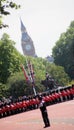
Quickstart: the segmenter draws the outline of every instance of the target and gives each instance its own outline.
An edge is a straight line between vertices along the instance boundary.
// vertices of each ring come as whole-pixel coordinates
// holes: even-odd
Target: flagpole
[[[34,84],[32,87],[33,87],[34,94],[36,97],[36,92]]]

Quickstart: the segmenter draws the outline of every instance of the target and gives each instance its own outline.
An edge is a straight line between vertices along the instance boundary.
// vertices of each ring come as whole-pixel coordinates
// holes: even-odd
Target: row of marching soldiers
[[[9,102],[4,102],[0,101],[0,118],[5,117],[11,115],[17,114],[18,113],[27,111],[37,109],[38,107],[39,102],[38,98],[39,94],[38,95],[31,97],[27,97],[23,99],[14,101],[9,100]],[[74,85],[72,85],[72,86],[60,89],[54,90],[50,92],[46,93],[41,93],[41,95],[44,99],[47,105],[48,106],[53,104],[60,103],[66,101],[73,100],[74,98]]]

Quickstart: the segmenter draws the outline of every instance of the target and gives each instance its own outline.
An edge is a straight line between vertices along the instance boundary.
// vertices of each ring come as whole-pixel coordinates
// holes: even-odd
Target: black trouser
[[[50,123],[48,117],[47,111],[43,112],[42,111],[42,115],[45,126],[50,125]]]

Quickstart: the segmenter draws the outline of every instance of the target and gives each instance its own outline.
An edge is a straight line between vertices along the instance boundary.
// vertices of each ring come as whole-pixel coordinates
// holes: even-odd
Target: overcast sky
[[[21,38],[20,21],[20,16],[22,20],[30,37],[31,37],[34,43],[35,48],[36,52],[36,53],[39,57],[43,57],[43,58],[47,56],[52,54],[52,49],[55,44],[55,43],[59,38],[61,34],[61,33],[66,32],[72,20],[73,22],[74,18],[74,0],[12,0],[17,3],[21,5],[21,9],[20,9],[16,11],[15,10],[11,11],[11,15],[6,17],[4,20],[5,20],[5,23],[9,24],[9,28],[0,30],[0,38],[4,32],[5,32],[10,35],[11,39],[15,41],[16,43],[16,47],[20,53],[21,52],[23,54],[21,46]]]

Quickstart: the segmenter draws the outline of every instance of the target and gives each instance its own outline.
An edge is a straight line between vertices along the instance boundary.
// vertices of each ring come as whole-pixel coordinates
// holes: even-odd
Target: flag
[[[33,84],[35,79],[34,74],[34,70],[32,65],[30,61],[29,60],[27,64],[29,73],[30,79],[30,80]]]
[[[29,80],[29,78],[25,69],[23,65],[21,65],[22,71],[24,72],[24,76],[27,81]]]

